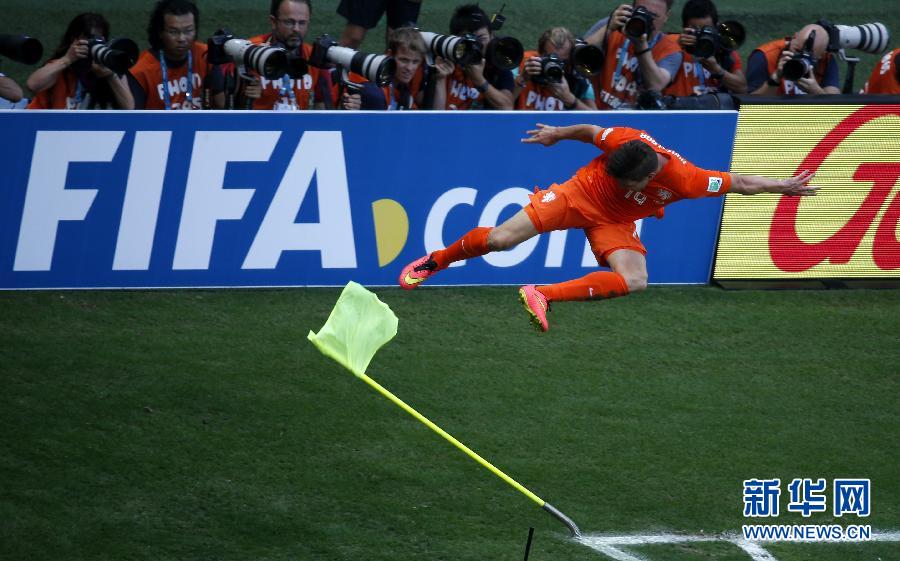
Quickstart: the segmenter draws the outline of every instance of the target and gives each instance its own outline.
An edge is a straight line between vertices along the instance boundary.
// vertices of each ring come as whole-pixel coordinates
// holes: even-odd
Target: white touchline
[[[649,559],[630,552],[622,551],[622,547],[658,544],[671,544],[701,542],[710,542],[731,543],[748,554],[753,561],[779,561],[758,542],[745,540],[740,534],[730,533],[714,535],[649,534],[623,535],[614,536],[594,535],[585,535],[578,539],[579,542],[616,561],[650,561]],[[887,542],[900,542],[900,531],[892,530],[873,531],[870,541]]]

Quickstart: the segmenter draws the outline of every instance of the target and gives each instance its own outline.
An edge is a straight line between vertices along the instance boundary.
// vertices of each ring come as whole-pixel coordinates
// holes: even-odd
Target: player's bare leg
[[[509,249],[537,235],[538,231],[523,209],[497,227],[476,227],[445,249],[436,251],[420,258],[406,266],[400,273],[399,281],[400,287],[411,291],[435,273],[446,268],[454,262],[484,255],[491,252]]]

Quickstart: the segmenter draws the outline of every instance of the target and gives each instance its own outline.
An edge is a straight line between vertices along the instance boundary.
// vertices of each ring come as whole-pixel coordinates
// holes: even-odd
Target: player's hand
[[[524,143],[539,143],[545,146],[551,146],[561,139],[558,133],[558,128],[554,126],[550,126],[538,123],[535,129],[527,131],[530,136],[521,140]]]
[[[808,184],[814,178],[814,173],[808,170],[805,170],[797,175],[788,179],[782,180],[780,193],[789,196],[816,196],[819,187]]]

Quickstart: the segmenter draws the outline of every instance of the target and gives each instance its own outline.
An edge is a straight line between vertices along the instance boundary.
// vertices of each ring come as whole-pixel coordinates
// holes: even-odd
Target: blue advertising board
[[[498,224],[524,205],[531,190],[566,180],[600,152],[593,146],[572,141],[546,147],[519,142],[537,122],[558,125],[584,123],[645,129],[660,142],[703,168],[728,169],[737,119],[736,112],[573,113],[487,112],[300,112],[64,112],[0,111],[2,182],[0,193],[0,289],[344,285],[349,279],[368,285],[394,285],[400,269],[408,262],[455,240],[473,226]],[[650,283],[708,283],[722,202],[717,198],[681,202],[667,208],[664,220],[647,219],[639,226],[648,254]],[[489,255],[454,267],[429,284],[511,284],[555,282],[581,276],[597,267],[581,230],[545,234],[509,251]]]

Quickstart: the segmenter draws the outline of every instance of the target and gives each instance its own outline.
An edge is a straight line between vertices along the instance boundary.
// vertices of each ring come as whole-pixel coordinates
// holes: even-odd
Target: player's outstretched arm
[[[576,140],[587,143],[592,143],[597,134],[603,129],[594,125],[576,125],[560,127],[551,126],[538,123],[535,129],[527,131],[529,137],[522,139],[522,143],[539,143],[545,146],[550,146],[561,140]]]
[[[813,196],[817,194],[818,186],[808,185],[815,175],[810,171],[804,171],[788,179],[779,180],[758,176],[748,176],[732,174],[732,182],[730,192],[748,195],[764,193],[771,193],[792,196]]]

